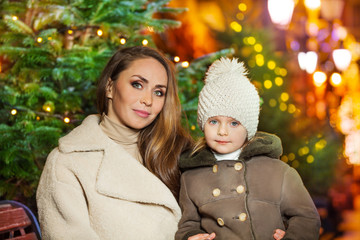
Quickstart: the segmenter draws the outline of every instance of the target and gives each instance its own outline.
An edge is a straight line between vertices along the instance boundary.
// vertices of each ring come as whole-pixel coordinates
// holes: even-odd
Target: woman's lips
[[[139,116],[143,118],[147,118],[150,114],[149,112],[141,110],[134,110],[135,113]]]

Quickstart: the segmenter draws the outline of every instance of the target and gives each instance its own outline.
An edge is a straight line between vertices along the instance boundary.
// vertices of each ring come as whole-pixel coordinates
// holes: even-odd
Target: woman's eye
[[[214,125],[218,123],[217,122],[216,120],[210,120],[209,123],[210,124]]]
[[[236,121],[232,121],[234,122],[231,122],[231,126],[235,126],[234,127],[239,125],[240,123]]]
[[[164,93],[162,91],[158,90],[156,92],[155,90],[155,95],[160,97],[164,96]]]
[[[142,88],[142,85],[141,84],[137,82],[134,82],[130,84],[135,88],[140,89]]]

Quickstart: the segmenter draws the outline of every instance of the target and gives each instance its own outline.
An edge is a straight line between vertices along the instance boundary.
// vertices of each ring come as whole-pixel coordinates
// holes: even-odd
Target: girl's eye
[[[232,121],[231,123],[231,127],[232,126],[234,127],[239,126],[240,123],[236,121]]]
[[[137,89],[141,89],[142,87],[142,85],[138,82],[135,82],[131,83],[132,86]]]
[[[155,93],[156,96],[161,97],[165,95],[163,92],[163,91],[160,90],[156,90]]]
[[[217,122],[216,120],[210,120],[209,123],[210,124],[214,125],[218,123]]]

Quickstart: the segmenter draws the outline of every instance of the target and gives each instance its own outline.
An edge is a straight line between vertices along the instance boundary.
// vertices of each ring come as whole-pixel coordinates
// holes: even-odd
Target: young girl
[[[180,195],[180,205],[183,213],[176,236],[176,240],[217,239],[231,240],[238,239],[248,240],[253,239],[261,240],[274,239],[302,239],[313,240],[318,239],[320,224],[318,213],[310,196],[296,170],[279,160],[282,150],[281,141],[277,136],[257,131],[260,104],[258,92],[246,76],[246,71],[243,64],[234,59],[232,60],[223,58],[214,62],[206,74],[205,85],[199,95],[198,116],[198,124],[204,133],[204,137],[195,147],[192,151],[182,155],[179,164],[182,171]]]

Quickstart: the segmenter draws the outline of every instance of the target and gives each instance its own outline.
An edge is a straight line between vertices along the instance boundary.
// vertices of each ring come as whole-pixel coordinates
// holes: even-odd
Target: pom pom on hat
[[[254,136],[257,130],[259,120],[260,104],[260,97],[254,85],[250,81],[247,76],[247,71],[243,62],[238,62],[237,58],[230,59],[228,58],[221,58],[220,60],[216,60],[209,68],[206,74],[205,80],[205,84],[199,95],[198,114],[198,123],[202,131],[205,124],[209,118],[216,116],[225,116],[234,118],[242,124],[247,130],[249,140]]]

